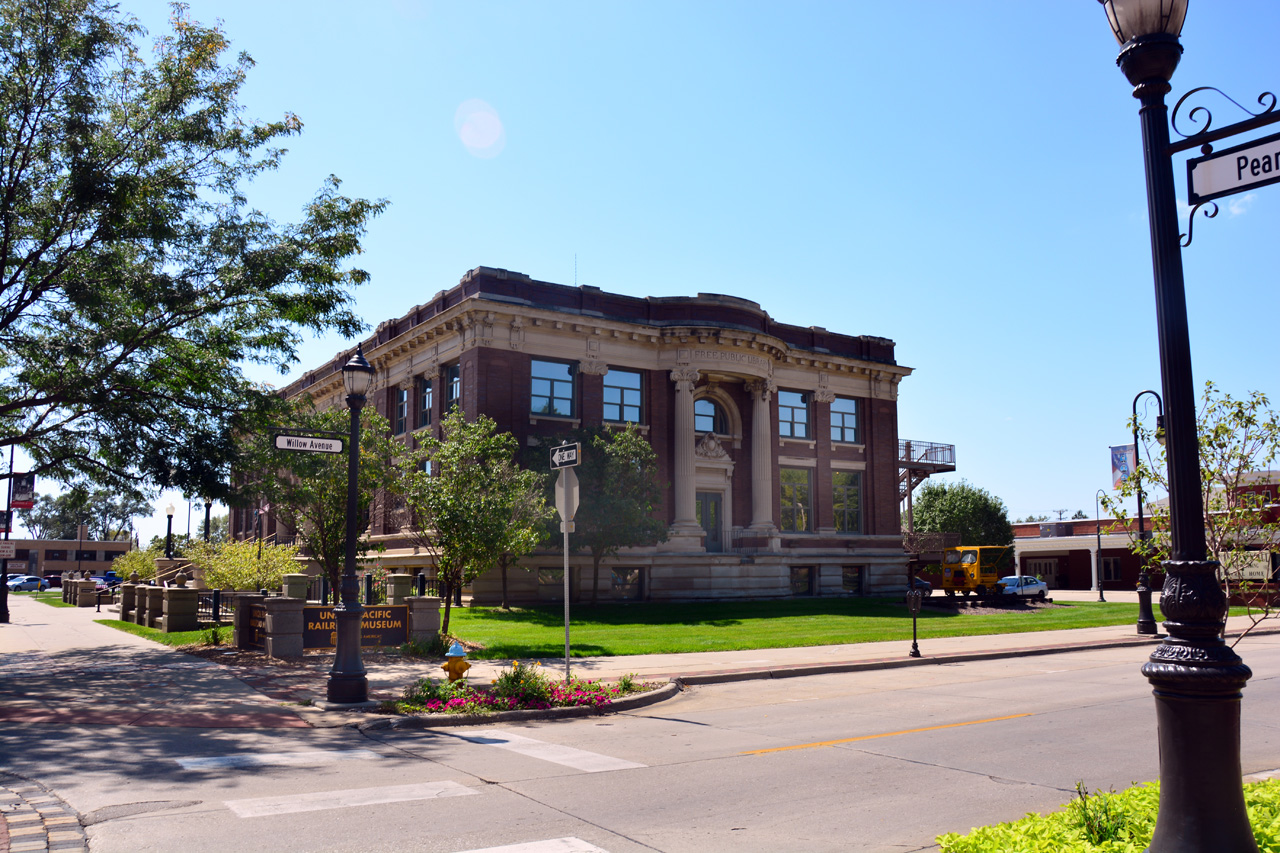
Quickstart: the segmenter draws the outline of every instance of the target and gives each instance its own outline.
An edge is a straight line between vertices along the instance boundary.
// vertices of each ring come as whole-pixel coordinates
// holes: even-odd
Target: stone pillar
[[[408,637],[410,641],[431,642],[438,635],[440,628],[440,598],[427,596],[410,596],[403,599],[408,606]]]
[[[288,658],[301,657],[303,653],[303,610],[305,601],[293,598],[280,597],[264,599],[264,604],[266,613],[264,642],[267,655],[276,658]]]
[[[386,583],[387,597],[387,603],[393,605],[401,605],[405,603],[405,598],[412,593],[413,576],[408,574],[392,574],[387,577]]]
[[[91,579],[87,580],[82,580],[74,582],[78,589],[76,603],[77,607],[93,607],[96,603],[96,592],[97,582]]]
[[[751,438],[752,466],[751,470],[752,516],[749,528],[752,532],[767,534],[777,531],[773,516],[773,498],[775,491],[772,448],[774,441],[770,409],[770,401],[776,387],[772,380],[758,380],[747,385],[753,400],[752,434]]]
[[[307,597],[307,590],[309,583],[309,576],[305,574],[300,573],[296,574],[284,574],[282,584],[283,594],[286,598],[297,599],[305,601]]]
[[[60,590],[63,603],[72,603],[71,599],[72,589],[69,582],[71,577],[70,572],[64,571],[60,575],[61,581]]]
[[[263,603],[263,596],[255,593],[234,593],[234,600],[235,605],[233,620],[233,644],[236,648],[249,649],[255,647],[248,643],[248,630],[254,606]]]
[[[157,627],[166,633],[197,630],[199,626],[198,621],[198,589],[179,587],[162,588],[162,613]]]
[[[147,588],[147,602],[146,621],[138,623],[153,628],[160,628],[163,615],[163,607],[165,588],[161,586],[152,586]]]
[[[682,367],[671,371],[670,378],[675,385],[674,418],[673,488],[674,496],[674,518],[669,533],[669,538],[674,540],[685,539],[679,545],[684,549],[700,547],[703,530],[697,521],[695,509],[696,491],[696,442],[693,391],[700,374],[695,368]],[[688,541],[696,536],[697,542]]]
[[[120,585],[121,594],[120,613],[120,620],[128,622],[133,622],[133,613],[135,606],[135,592],[138,586],[135,582],[127,582]]]
[[[135,592],[134,611],[131,621],[138,625],[147,626],[147,608],[149,600],[148,594],[149,584],[145,583],[136,585]]]

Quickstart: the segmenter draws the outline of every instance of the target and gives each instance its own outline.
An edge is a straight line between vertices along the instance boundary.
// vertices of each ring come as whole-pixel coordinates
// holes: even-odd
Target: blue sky
[[[357,300],[371,327],[452,286],[475,265],[506,267],[546,280],[641,296],[718,292],[753,299],[779,321],[896,340],[898,361],[917,370],[901,385],[900,432],[903,438],[955,443],[961,476],[1003,498],[1013,517],[1065,508],[1092,513],[1095,491],[1109,486],[1108,445],[1125,443],[1133,395],[1160,383],[1137,103],[1114,62],[1118,49],[1095,0],[998,0],[994,3],[734,2],[327,2],[190,0],[193,18],[222,21],[235,46],[257,60],[243,95],[247,116],[267,120],[295,111],[306,125],[280,170],[249,188],[250,201],[281,220],[292,219],[331,172],[351,195],[389,199],[392,207],[371,226],[359,263],[373,274]],[[1274,338],[1280,186],[1226,200],[1217,219],[1196,222],[1195,240],[1184,253],[1195,374],[1236,395],[1255,389],[1280,397]],[[1260,91],[1280,91],[1280,5],[1271,0],[1193,0],[1182,36],[1186,51],[1169,102],[1195,86],[1215,86],[1253,109]],[[123,0],[155,35],[164,30],[167,4]],[[322,362],[348,343],[330,337],[306,343],[302,366]],[[1246,117],[1225,99],[1206,93],[1216,126]],[[162,512],[142,533],[163,532]]]

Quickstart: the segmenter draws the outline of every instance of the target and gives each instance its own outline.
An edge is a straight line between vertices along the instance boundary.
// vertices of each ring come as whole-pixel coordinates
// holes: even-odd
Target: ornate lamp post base
[[[1170,636],[1158,646],[1141,670],[1153,686],[1157,713],[1161,784],[1159,814],[1149,851],[1153,853],[1255,852],[1257,848],[1248,819],[1241,786],[1240,731],[1241,691],[1253,673],[1218,635],[1226,612],[1226,600],[1216,580],[1217,562],[1165,562],[1167,577],[1161,602]]]
[[[358,704],[368,702],[368,688],[367,671],[363,664],[360,653],[360,630],[363,607],[357,604],[353,607],[341,604],[334,608],[337,638],[334,663],[327,684],[327,699],[329,703],[342,704]]]

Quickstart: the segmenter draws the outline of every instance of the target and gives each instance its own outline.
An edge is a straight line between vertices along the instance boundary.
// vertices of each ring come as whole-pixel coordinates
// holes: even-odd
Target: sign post
[[[573,518],[579,503],[578,479],[572,468],[580,463],[580,444],[572,443],[553,448],[550,457],[551,468],[560,470],[555,487],[555,500],[556,510],[561,520],[561,528],[563,535],[563,574],[565,641],[565,682],[570,681],[570,610],[569,535],[573,530]]]

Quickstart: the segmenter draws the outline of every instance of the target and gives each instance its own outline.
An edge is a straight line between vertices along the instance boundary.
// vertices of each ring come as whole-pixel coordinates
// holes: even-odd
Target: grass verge
[[[605,656],[790,647],[834,644],[912,640],[912,621],[903,603],[888,600],[844,598],[712,603],[572,606],[570,613],[573,656]],[[1073,602],[1069,605],[1032,610],[959,613],[926,608],[919,616],[918,634],[925,650],[929,638],[1014,633],[1136,624],[1138,612],[1137,604]],[[468,653],[475,659],[561,657],[564,647],[563,607],[557,606],[541,608],[473,608],[452,610],[450,633],[482,647]]]
[[[941,853],[991,853],[995,851],[1033,851],[1037,853],[1142,853],[1150,843],[1156,822],[1159,796],[1159,783],[1134,786],[1124,791],[1087,793],[1082,784],[1077,785],[1078,795],[1060,811],[1045,815],[1029,814],[1021,820],[973,829],[967,834],[948,833],[936,837]],[[1250,821],[1259,849],[1265,851],[1280,850],[1280,779],[1245,784],[1244,793]]]
[[[95,622],[169,646],[174,647],[198,644],[214,645],[229,644],[232,638],[232,626],[227,625],[220,627],[193,631],[166,633],[160,630],[114,619],[95,620]],[[213,636],[217,637],[217,642],[211,642]]]
[[[10,595],[18,595],[33,598],[38,601],[47,605],[55,607],[74,607],[75,605],[63,602],[61,598],[61,590],[55,588],[38,592],[34,591],[26,592],[11,592]]]

